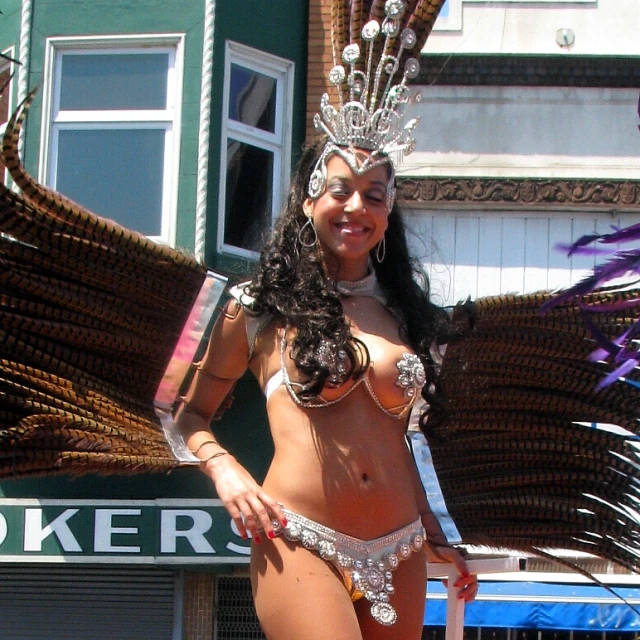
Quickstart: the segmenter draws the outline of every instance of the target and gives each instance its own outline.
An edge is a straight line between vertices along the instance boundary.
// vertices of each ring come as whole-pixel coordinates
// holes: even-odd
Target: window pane
[[[0,127],[8,121],[9,113],[9,106],[10,84],[9,85],[10,74],[8,66],[2,65],[0,60]],[[5,168],[4,163],[0,157],[0,184],[4,184],[5,180]]]
[[[62,55],[60,109],[84,110],[147,109],[166,109],[167,98],[168,53],[155,53],[151,54],[96,54]]]
[[[10,73],[8,67],[3,67],[0,63],[0,126],[4,124],[8,121],[9,113],[9,102],[10,86],[9,82],[10,78]]]
[[[60,130],[58,139],[57,190],[73,200],[101,215],[147,235],[157,236],[161,234],[161,221],[165,130],[151,129],[124,130],[118,129],[102,130]]]
[[[272,78],[233,63],[231,69],[229,108],[229,118],[273,133],[275,129],[276,89],[276,80]]]
[[[271,227],[273,159],[273,153],[233,140],[228,141],[227,151],[226,201],[224,243],[252,251],[259,251],[264,243]]]

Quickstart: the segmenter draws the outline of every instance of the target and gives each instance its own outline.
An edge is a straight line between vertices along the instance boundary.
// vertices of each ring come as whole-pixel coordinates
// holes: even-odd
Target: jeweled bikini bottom
[[[324,560],[330,563],[338,570],[353,601],[364,597],[372,603],[371,612],[374,619],[381,624],[387,626],[394,624],[397,618],[397,613],[389,601],[389,596],[395,592],[392,582],[392,573],[398,566],[400,561],[408,559],[414,551],[419,551],[424,544],[425,533],[420,519],[392,533],[370,541],[361,540],[335,531],[319,523],[287,509],[283,509],[287,519],[286,528],[274,522],[275,533],[281,534],[288,540],[301,543],[304,548],[317,552]]]

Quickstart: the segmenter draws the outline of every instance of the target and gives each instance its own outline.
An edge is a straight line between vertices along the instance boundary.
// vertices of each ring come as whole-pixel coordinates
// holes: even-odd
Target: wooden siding
[[[562,213],[464,212],[442,211],[426,213],[414,211],[406,215],[411,250],[424,264],[431,280],[432,292],[435,302],[448,305],[464,299],[515,292],[519,293],[558,288],[574,283],[588,273],[595,263],[593,258],[575,257],[568,259],[564,253],[554,247],[559,243],[569,243],[584,234],[596,231],[607,232],[612,224],[626,226],[638,218],[632,214],[616,215],[596,215],[589,213]]]

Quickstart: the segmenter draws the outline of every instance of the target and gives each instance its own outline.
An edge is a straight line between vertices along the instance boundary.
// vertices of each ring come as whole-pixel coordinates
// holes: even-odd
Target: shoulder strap
[[[255,302],[254,298],[245,292],[245,287],[249,284],[249,280],[229,288],[229,295],[245,310],[245,317],[247,340],[249,347],[249,358],[252,357],[257,337],[262,330],[268,325],[272,318],[270,314],[256,314],[253,310]]]

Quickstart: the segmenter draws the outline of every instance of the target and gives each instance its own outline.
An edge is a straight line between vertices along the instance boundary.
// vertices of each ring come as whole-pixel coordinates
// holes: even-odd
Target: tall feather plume
[[[423,48],[432,30],[441,9],[444,4],[445,0],[414,0],[406,3],[408,6],[405,12],[404,28],[410,28],[416,33],[417,39],[417,44],[412,51],[405,51],[400,60],[399,69],[402,70],[407,59],[412,56],[419,58],[419,53]]]
[[[361,32],[362,28],[366,21],[367,14],[368,12],[366,6],[368,3],[363,0],[351,0],[349,35],[350,33],[349,42],[356,42],[360,40]]]
[[[376,20],[379,22],[383,22],[385,15],[385,8],[386,0],[369,0],[369,20]]]
[[[332,43],[333,65],[340,64],[342,52],[345,46],[349,45],[350,35],[351,0],[332,0],[331,9],[331,31]]]
[[[0,184],[0,431],[0,478],[55,473],[132,473],[173,468],[177,465],[166,443],[153,408],[153,398],[206,272],[194,258],[156,243],[92,213],[38,183],[21,166],[17,152],[18,135],[32,95],[25,106],[8,123],[2,154],[13,179],[22,190],[19,194]]]
[[[635,323],[639,308],[622,304],[630,294],[611,288],[590,293],[575,301],[559,303],[553,311],[541,317],[540,308],[552,298],[552,293],[494,297],[456,306],[453,316],[453,335],[447,346],[439,377],[440,394],[431,407],[425,429],[446,503],[465,543],[543,554],[547,548],[561,548],[591,553],[612,560],[633,571],[640,570],[640,440],[639,435],[640,395],[634,385],[621,383],[596,391],[596,386],[611,366],[586,358],[595,346],[583,318],[583,305],[603,305],[614,311],[597,314],[593,321],[604,336],[612,337]],[[631,383],[640,379],[636,370],[629,373]]]
[[[361,34],[362,27],[370,20],[375,20],[381,25],[386,16],[385,7],[387,0],[332,0],[332,39],[334,64],[340,64],[343,48],[350,43],[357,43],[364,50]],[[407,59],[412,56],[418,58],[445,0],[404,0],[404,10],[401,20],[401,29],[410,28],[416,33],[417,43],[415,47],[402,53],[397,70],[393,77],[401,76]],[[373,59],[378,61],[383,53],[384,38],[380,37],[373,42]],[[383,54],[392,55],[397,53],[398,39],[393,39]],[[360,70],[364,70],[364,56],[356,63]]]

